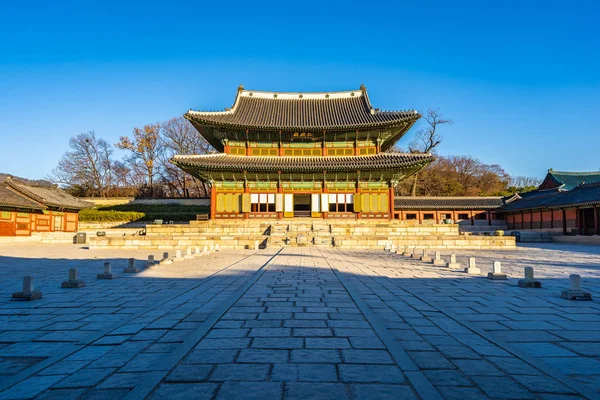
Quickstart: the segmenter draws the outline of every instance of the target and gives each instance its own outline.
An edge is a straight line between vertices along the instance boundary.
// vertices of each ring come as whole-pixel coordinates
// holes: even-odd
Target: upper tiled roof
[[[564,191],[538,191],[537,195],[532,195],[525,197],[507,204],[502,207],[501,211],[518,211],[532,209],[553,209],[565,207],[584,206],[596,205],[600,204],[600,183],[595,183],[576,186],[573,190]]]
[[[417,120],[420,116],[416,110],[404,111],[382,111],[372,108],[365,87],[361,86],[359,90],[338,92],[300,93],[253,91],[240,88],[232,108],[221,111],[189,111],[184,115],[187,119],[209,125],[224,126],[241,129],[284,130],[342,130],[381,127],[395,125]]]
[[[10,188],[8,184],[4,183],[0,183],[0,207],[15,209],[30,210],[35,210],[39,211],[47,208],[45,206]]]
[[[56,186],[38,186],[28,185],[10,180],[5,181],[10,188],[22,194],[31,199],[48,207],[53,208],[75,210],[80,210],[86,208],[93,207],[93,204],[73,197]]]
[[[588,184],[600,182],[600,171],[586,172],[573,172],[555,171],[549,168],[548,173],[540,186],[540,189],[544,189],[559,188],[563,190],[571,190],[580,184]]]
[[[303,157],[297,156],[236,156],[225,154],[193,155],[176,155],[171,162],[181,167],[191,166],[200,168],[205,171],[221,171],[244,170],[250,172],[267,172],[271,171],[294,172],[321,172],[325,170],[332,172],[337,171],[376,171],[390,169],[415,167],[428,164],[433,160],[433,155],[427,154],[380,153],[375,155],[355,156],[342,156],[338,157],[328,156]]]
[[[422,197],[395,197],[395,209],[429,209],[450,210],[457,209],[470,210],[481,209],[485,210],[492,209],[496,209],[502,206],[503,202],[503,197],[432,197],[424,196]]]

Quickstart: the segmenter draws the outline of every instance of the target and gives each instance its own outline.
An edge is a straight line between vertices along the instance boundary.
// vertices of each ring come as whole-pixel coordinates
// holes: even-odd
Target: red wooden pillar
[[[576,214],[576,228],[579,235],[581,235],[582,232],[581,225],[580,211],[577,207],[575,210]]]
[[[394,218],[395,205],[394,204],[394,188],[392,185],[389,189],[389,203],[390,215],[390,219],[393,220]]]
[[[528,213],[530,213],[530,229],[533,229],[533,210],[532,210]]]
[[[247,182],[245,182],[244,187],[244,192],[245,194],[249,194],[250,193],[249,188],[247,185]],[[243,219],[249,219],[249,212],[244,212],[243,215],[244,213]],[[252,208],[252,205],[251,206]]]
[[[551,219],[550,222],[550,228],[553,229],[554,227],[554,210],[550,210]]]
[[[284,193],[282,192],[282,188],[279,181],[278,183],[277,190],[277,194]],[[277,219],[283,219],[283,212],[277,212]],[[277,198],[277,195],[276,196]],[[276,201],[277,203],[277,200]]]
[[[567,234],[566,217],[566,211],[565,209],[561,209],[562,215],[562,219],[563,235],[565,235]]]
[[[212,186],[211,187],[211,194],[210,213],[210,218],[211,220],[215,219],[216,205],[216,189],[214,185]]]

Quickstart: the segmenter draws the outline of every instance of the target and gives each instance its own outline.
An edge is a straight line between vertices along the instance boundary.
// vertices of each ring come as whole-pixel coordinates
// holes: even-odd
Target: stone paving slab
[[[163,251],[116,250],[87,250],[74,245],[20,245],[0,248],[0,399],[45,398],[190,398],[227,399],[236,398],[285,399],[306,398],[393,399],[524,398],[600,398],[600,307],[594,302],[575,302],[561,299],[558,292],[567,287],[569,273],[582,274],[584,288],[600,297],[600,248],[591,246],[545,245],[522,247],[509,251],[456,251],[457,261],[466,266],[467,257],[474,256],[483,275],[471,275],[381,251],[319,248],[291,248],[256,251],[227,250],[167,265],[154,266],[135,274],[122,274],[128,258],[135,257],[141,267],[150,253],[160,260]],[[23,275],[34,275],[37,288],[43,291],[43,299],[32,302],[10,302],[10,294],[18,289]],[[543,289],[523,289],[516,285],[524,266],[533,266]],[[87,282],[83,289],[60,289],[70,267],[79,267],[79,278]],[[485,280],[493,261],[501,261],[507,281]],[[112,261],[116,280],[95,280],[105,260]],[[442,258],[449,258],[449,251],[442,251]]]

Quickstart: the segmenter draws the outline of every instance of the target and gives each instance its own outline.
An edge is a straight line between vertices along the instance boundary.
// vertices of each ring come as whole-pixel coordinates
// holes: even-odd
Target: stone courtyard
[[[380,250],[360,250],[307,247],[255,250],[224,250],[169,264],[152,265],[138,273],[122,273],[132,256],[142,268],[150,254],[160,261],[163,251],[135,250],[90,250],[73,245],[0,245],[0,399],[140,399],[144,398],[247,399],[553,399],[600,398],[600,246],[553,244],[521,246],[513,250],[456,250],[457,262],[466,268],[468,257],[475,257],[482,274],[471,275]],[[560,291],[569,287],[569,274],[581,274],[583,288],[591,292],[595,301],[571,301],[560,298]],[[34,301],[10,301],[12,293],[20,290],[25,275],[31,275],[44,298]],[[518,288],[524,267],[533,267],[542,289]],[[60,288],[74,266],[86,285],[76,289]],[[509,280],[495,281],[485,279],[494,261],[500,261]],[[106,261],[111,262],[115,280],[96,280]],[[450,249],[440,254],[448,262]]]

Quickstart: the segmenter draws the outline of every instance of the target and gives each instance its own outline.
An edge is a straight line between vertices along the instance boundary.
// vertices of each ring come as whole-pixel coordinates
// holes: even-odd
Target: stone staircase
[[[288,246],[333,246],[343,248],[383,248],[387,245],[407,246],[422,248],[474,249],[501,248],[515,248],[515,237],[477,236],[459,233],[458,225],[450,224],[433,224],[421,225],[412,221],[344,220],[329,220],[305,218],[296,218],[292,220],[264,221],[253,220],[239,221],[194,221],[184,225],[147,225],[145,236],[119,236],[89,237],[90,248],[99,249],[105,248],[160,249],[184,249],[188,247],[220,244],[220,248],[254,248],[257,244],[262,248],[269,246],[279,247]]]

